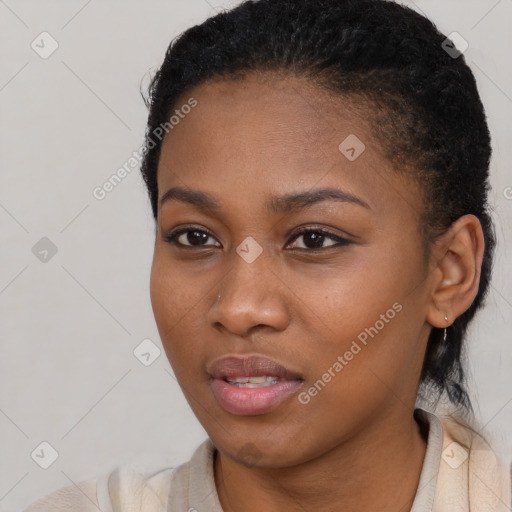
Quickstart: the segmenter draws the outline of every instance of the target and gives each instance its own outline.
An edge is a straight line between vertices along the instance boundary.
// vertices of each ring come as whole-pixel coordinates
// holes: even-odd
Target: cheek
[[[168,329],[177,322],[180,312],[179,289],[182,289],[182,285],[173,273],[167,271],[166,267],[161,261],[156,251],[155,252],[151,271],[150,284],[150,295],[154,316],[159,330],[164,329]]]
[[[156,247],[154,255],[150,279],[150,297],[157,324],[161,324],[167,326],[175,324],[187,314],[187,324],[196,316],[193,311],[195,307],[201,307],[201,302],[206,296],[208,292],[208,281],[196,273],[184,268],[167,257],[165,249]]]
[[[167,353],[172,352],[172,340],[180,336],[180,332],[188,325],[193,314],[192,306],[195,302],[194,288],[190,278],[172,269],[172,264],[166,263],[158,250],[155,250],[150,280],[150,295],[153,312],[161,340]]]
[[[296,304],[309,316],[317,318],[318,331],[335,341],[337,337],[342,340],[358,334],[363,329],[370,326],[396,302],[402,300],[410,288],[409,283],[411,276],[407,270],[391,261],[386,261],[387,256],[374,255],[361,251],[361,257],[353,258],[349,265],[330,268],[314,275],[305,274],[290,276],[287,282],[294,283],[291,287],[294,296],[301,298]]]
[[[193,360],[194,355],[198,354],[201,349],[201,341],[204,337],[206,317],[205,312],[207,301],[211,300],[212,286],[211,280],[189,270],[185,271],[165,257],[165,249],[155,249],[150,278],[150,296],[154,316],[162,343],[168,358],[174,369],[174,363],[184,363],[189,357]]]
[[[304,361],[309,361],[313,379],[320,378],[336,363],[338,356],[346,356],[342,371],[335,372],[338,381],[345,381],[343,385],[352,388],[375,385],[383,387],[371,370],[386,381],[401,379],[404,367],[410,366],[418,351],[418,333],[424,321],[425,287],[421,285],[424,271],[421,260],[412,249],[397,251],[383,244],[376,250],[362,252],[355,265],[350,270],[330,268],[328,277],[318,275],[319,281],[302,277],[294,288],[294,294],[302,298],[301,315],[306,324],[305,336],[315,341],[303,346]],[[357,390],[350,395],[356,396],[360,394]]]

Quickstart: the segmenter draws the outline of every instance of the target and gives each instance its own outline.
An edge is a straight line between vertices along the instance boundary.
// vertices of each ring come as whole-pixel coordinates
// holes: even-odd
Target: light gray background
[[[41,1],[0,0],[0,167],[0,331],[1,341],[0,374],[0,511],[14,511],[57,488],[111,471],[116,465],[136,461],[157,465],[175,465],[186,460],[206,435],[188,408],[164,354],[146,368],[132,353],[141,340],[149,338],[161,348],[149,301],[149,278],[153,239],[153,220],[137,166],[102,202],[92,195],[142,144],[147,114],[138,88],[160,64],[171,38],[231,3],[211,0],[122,1],[96,0]],[[471,330],[470,359],[473,398],[478,404],[478,417],[512,455],[512,342],[512,282],[510,272],[512,189],[510,126],[512,110],[512,88],[510,64],[512,0],[419,0],[405,3],[428,15],[446,35],[457,30],[470,44],[465,54],[476,75],[493,136],[492,195],[500,243],[488,306]],[[30,456],[43,440],[48,442],[60,453],[57,461],[44,471]],[[30,46],[42,31],[48,31],[60,46],[48,59],[42,59]],[[42,237],[48,237],[58,248],[57,254],[43,264],[31,250]]]

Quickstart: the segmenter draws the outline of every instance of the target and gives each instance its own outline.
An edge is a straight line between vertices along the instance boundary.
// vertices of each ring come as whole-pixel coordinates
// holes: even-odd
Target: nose
[[[262,254],[254,261],[249,263],[235,253],[232,266],[223,279],[219,287],[219,292],[209,311],[209,323],[219,329],[224,329],[235,335],[246,337],[257,327],[266,326],[279,331],[286,329],[289,323],[289,317],[286,298],[290,293],[278,275],[276,270],[272,269],[267,258]]]

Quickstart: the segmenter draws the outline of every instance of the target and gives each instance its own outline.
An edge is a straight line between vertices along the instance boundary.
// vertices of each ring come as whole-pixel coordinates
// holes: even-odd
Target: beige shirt
[[[198,447],[189,461],[175,468],[170,467],[151,473],[142,472],[131,466],[121,466],[103,477],[84,481],[75,486],[64,487],[32,504],[22,512],[130,512],[222,512],[214,480],[214,458],[215,448],[209,438]],[[428,426],[428,439],[426,452],[416,496],[410,512],[509,512],[512,508],[510,471],[481,438],[446,418],[442,419],[427,411],[416,409],[416,416]]]

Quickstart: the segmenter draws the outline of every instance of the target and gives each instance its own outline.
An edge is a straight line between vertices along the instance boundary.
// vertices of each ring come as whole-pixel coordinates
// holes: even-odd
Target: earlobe
[[[450,324],[470,307],[478,292],[484,251],[484,237],[480,222],[475,215],[466,215],[459,218],[439,240],[436,253],[437,262],[433,274],[433,285],[431,295],[431,301],[426,320],[435,327],[443,328]]]

